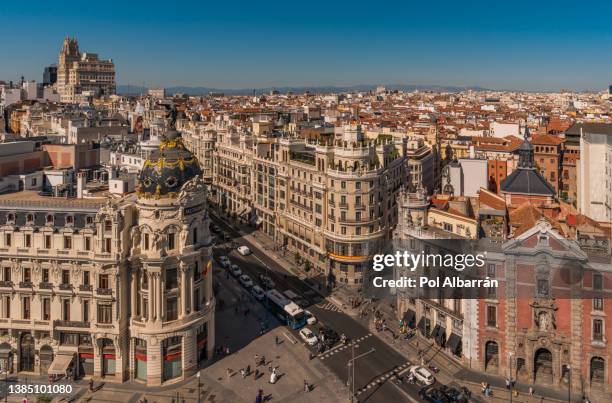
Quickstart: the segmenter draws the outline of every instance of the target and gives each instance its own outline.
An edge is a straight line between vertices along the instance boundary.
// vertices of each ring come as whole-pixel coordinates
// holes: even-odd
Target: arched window
[[[54,216],[52,214],[48,214],[46,217],[46,223],[49,224],[53,224],[54,220]]]
[[[598,385],[603,385],[605,380],[605,360],[600,357],[593,357],[590,362],[590,378],[591,384]]]
[[[71,215],[67,215],[66,218],[66,225],[72,225],[74,222],[74,217]]]
[[[92,225],[93,223],[93,217],[91,216],[87,216],[86,219],[86,224],[88,225]]]
[[[12,213],[8,213],[7,216],[6,220],[7,224],[11,224],[15,222],[15,215]]]
[[[28,224],[32,224],[34,221],[34,215],[30,213],[28,215],[27,213],[26,219],[26,223]]]

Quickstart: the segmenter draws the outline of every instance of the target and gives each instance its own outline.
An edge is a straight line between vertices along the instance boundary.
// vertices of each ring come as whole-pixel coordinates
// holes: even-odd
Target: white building
[[[491,136],[499,138],[503,138],[509,136],[515,136],[520,137],[520,127],[518,123],[508,123],[492,122],[490,125],[490,132]]]
[[[609,223],[612,219],[612,124],[583,123],[578,125],[580,132],[580,158],[577,171],[578,203],[578,208],[581,213],[597,221]]]

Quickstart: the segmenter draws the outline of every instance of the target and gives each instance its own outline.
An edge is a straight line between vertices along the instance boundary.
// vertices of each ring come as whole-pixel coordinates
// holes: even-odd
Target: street
[[[344,313],[328,299],[324,299],[300,279],[288,272],[264,250],[260,250],[257,246],[242,237],[222,220],[214,218],[213,222],[232,236],[234,243],[248,246],[253,253],[246,256],[240,255],[235,248],[230,250],[222,245],[215,247],[215,257],[225,254],[255,281],[262,274],[268,274],[276,284],[275,288],[282,293],[290,289],[307,302],[306,308],[321,322],[330,327],[339,334],[345,334],[350,340],[355,341],[355,357],[373,349],[374,351],[363,358],[355,361],[355,372],[354,388],[356,398],[362,402],[418,401],[418,385],[398,385],[393,382],[394,374],[407,369],[410,364],[406,359],[377,337],[371,334],[368,329],[348,315]],[[340,379],[346,384],[350,378],[348,364],[353,355],[350,346],[339,346],[314,358],[320,360]],[[315,352],[315,347],[305,347]],[[295,335],[299,340],[299,336],[295,330]]]

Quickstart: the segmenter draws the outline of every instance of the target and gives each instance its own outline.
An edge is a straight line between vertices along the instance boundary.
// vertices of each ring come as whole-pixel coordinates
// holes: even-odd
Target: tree
[[[302,260],[301,256],[299,252],[295,252],[295,257],[294,255],[295,261],[298,266],[301,265],[301,258]]]

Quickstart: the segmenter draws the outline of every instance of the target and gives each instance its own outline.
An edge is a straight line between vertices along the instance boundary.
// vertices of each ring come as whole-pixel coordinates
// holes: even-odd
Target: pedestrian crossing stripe
[[[400,372],[411,364],[410,362],[405,362],[407,363],[402,364],[382,375],[377,379],[371,382],[367,385],[357,391],[355,395],[359,395],[367,391],[373,387],[381,384],[387,381],[390,377],[397,376]]]
[[[333,303],[329,302],[325,302],[325,303],[322,302],[316,305],[316,306],[322,309],[323,309],[335,312],[343,312],[341,308],[337,306]]]
[[[351,347],[351,344],[346,344],[344,345],[339,345],[326,352],[318,357],[322,360],[329,357],[339,352]],[[355,344],[360,342],[372,336],[372,335],[373,334],[369,333],[368,334],[354,340]],[[359,347],[358,343],[354,347]]]

